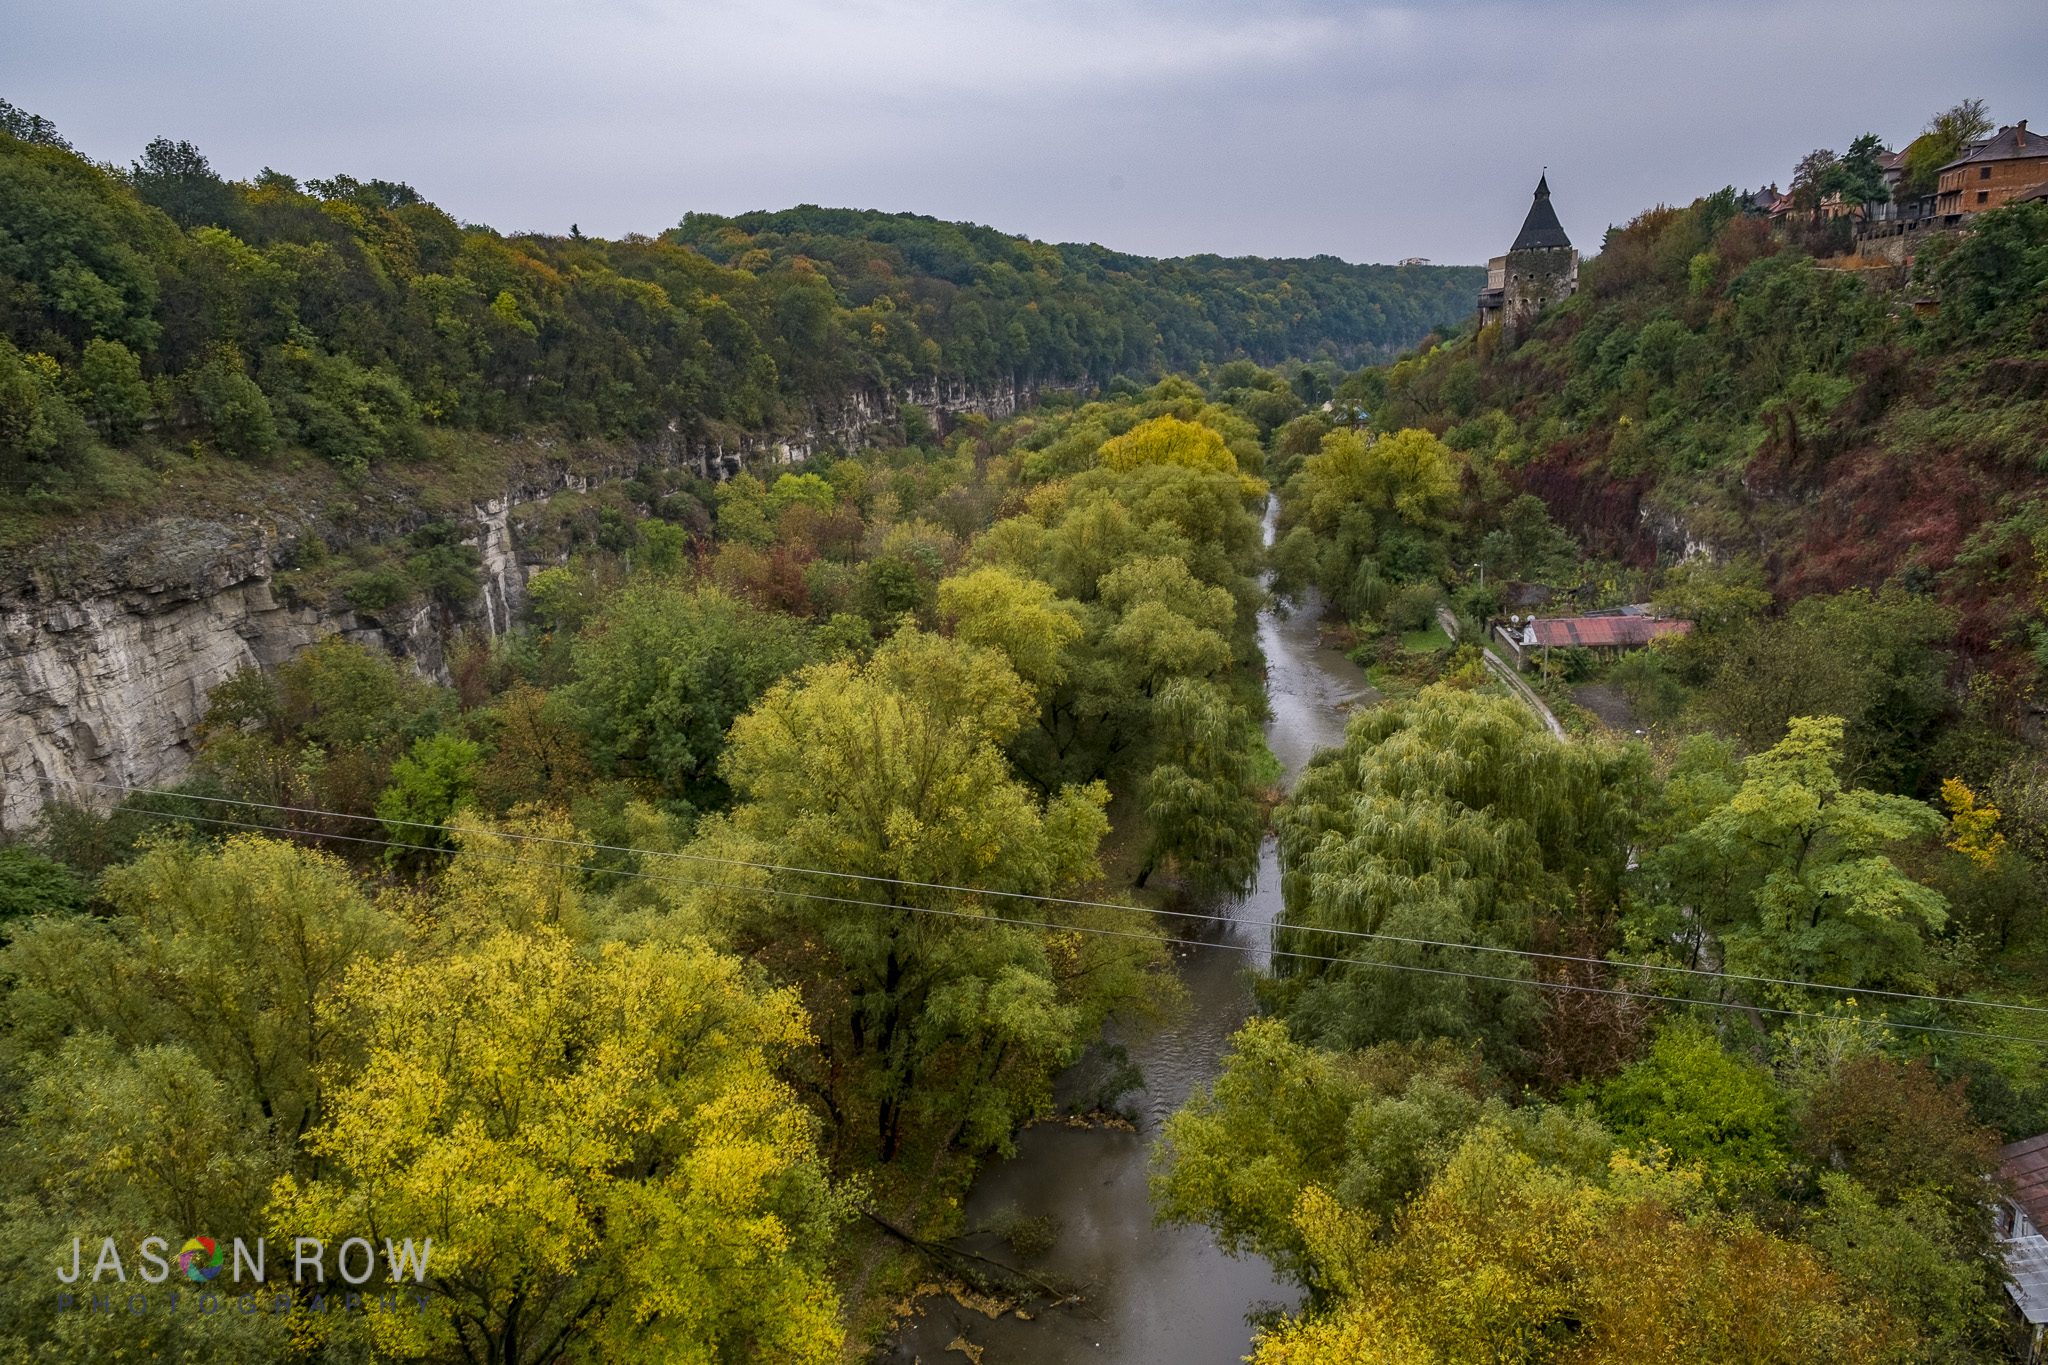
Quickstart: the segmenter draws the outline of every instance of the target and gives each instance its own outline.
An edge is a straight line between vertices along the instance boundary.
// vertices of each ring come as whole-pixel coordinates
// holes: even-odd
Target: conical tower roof
[[[1569,247],[1571,243],[1552,208],[1546,175],[1541,177],[1534,194],[1534,200],[1519,234],[1509,250],[1518,251],[1527,249]]]

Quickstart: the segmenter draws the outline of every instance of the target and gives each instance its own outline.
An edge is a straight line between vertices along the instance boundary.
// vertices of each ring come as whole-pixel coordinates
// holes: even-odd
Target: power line
[[[1624,961],[1480,944],[1465,944],[1339,928],[1304,925],[1279,925],[1289,931],[1399,944],[1711,979],[1879,997],[1929,1005],[1952,1005],[2048,1015],[2047,1007],[1777,978],[1704,969]],[[819,869],[678,852],[664,852],[525,833],[491,831],[498,837],[644,857],[657,857],[946,892],[1097,909],[1130,909],[1113,903]],[[444,825],[176,792],[103,782],[90,785],[150,795],[306,815],[441,831]],[[1186,911],[1166,911],[1181,918],[1225,924],[1241,923],[1233,917]],[[398,847],[423,847],[399,843]]]
[[[1182,941],[1205,947],[1341,966],[1402,971],[1444,977],[1672,1004],[1695,1005],[1782,1017],[1853,1023],[1864,1021],[1834,1015],[1737,1002],[1700,999],[1534,978],[1518,978],[1409,964],[1318,955],[1256,945],[1197,939]],[[894,911],[1155,943],[1163,940],[1156,934],[876,901],[788,889],[700,881],[633,870],[599,867],[578,870],[702,889]],[[139,811],[150,816],[309,839],[326,839],[419,852],[478,858],[524,866],[561,868],[563,864],[469,850],[430,847],[397,841],[273,827],[254,823],[155,811]],[[2048,1039],[1885,1020],[1884,1027],[1986,1040],[2044,1044]],[[1070,902],[1077,905],[1152,914],[1141,907],[1098,902]],[[768,866],[732,860],[717,860],[755,869]],[[1471,950],[1471,945],[1444,944],[1451,950]],[[575,841],[549,839],[545,842],[583,846]],[[510,837],[491,830],[492,837]]]

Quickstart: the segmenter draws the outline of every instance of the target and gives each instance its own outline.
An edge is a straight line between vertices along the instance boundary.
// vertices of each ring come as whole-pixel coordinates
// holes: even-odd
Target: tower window
[[[1980,203],[1984,203],[1988,202],[1988,191],[1979,191],[1976,196],[1976,202]]]

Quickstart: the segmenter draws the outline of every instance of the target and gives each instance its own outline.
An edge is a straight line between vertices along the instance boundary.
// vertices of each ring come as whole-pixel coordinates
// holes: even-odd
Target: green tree
[[[1841,203],[1852,206],[1884,201],[1889,195],[1878,157],[1886,151],[1882,139],[1873,134],[1864,134],[1854,139],[1845,155],[1827,168],[1819,177],[1818,188],[1822,195],[1841,194]]]
[[[183,228],[235,225],[240,216],[240,201],[229,186],[213,171],[205,156],[191,142],[160,137],[151,140],[128,176],[142,200],[162,210]]]
[[[1139,883],[1170,858],[1188,883],[1202,892],[1242,893],[1256,873],[1265,820],[1254,786],[1258,771],[1258,738],[1248,715],[1211,683],[1178,677],[1163,688],[1151,714],[1160,732],[1162,761],[1145,777],[1139,794],[1151,835]]]
[[[246,667],[209,693],[209,707],[198,734],[205,771],[219,779],[231,795],[271,805],[298,806],[350,816],[368,816],[389,781],[390,768],[414,736],[433,730],[437,708],[446,703],[447,694],[423,682],[407,664],[334,634],[271,672]],[[292,823],[301,828],[320,828],[323,815],[285,816],[246,808],[234,818]],[[355,821],[342,819],[331,832],[358,836],[364,831]]]
[[[1349,724],[1344,747],[1318,754],[1274,819],[1280,835],[1286,917],[1278,945],[1307,959],[1278,959],[1270,999],[1298,1036],[1317,1045],[1345,1048],[1433,1036],[1485,1040],[1490,1058],[1513,1066],[1540,1009],[1533,993],[1512,984],[1397,969],[1409,965],[1496,978],[1517,975],[1514,957],[1345,935],[1356,932],[1457,945],[1527,948],[1539,916],[1572,917],[1580,903],[1612,903],[1625,870],[1646,774],[1642,751],[1555,742],[1514,700],[1435,686],[1405,701],[1365,710]]]
[[[912,1119],[959,1129],[976,1145],[1004,1145],[1017,1119],[1048,1102],[1051,1074],[1071,1059],[1109,1011],[1142,1000],[1142,966],[1155,952],[1137,914],[1081,910],[1076,923],[1116,928],[1136,939],[1111,939],[997,924],[988,917],[1020,918],[1015,901],[948,888],[1050,894],[1093,874],[1108,793],[1099,785],[1064,789],[1043,806],[1010,774],[1002,749],[1033,709],[1032,693],[998,653],[905,628],[862,664],[845,658],[813,666],[775,688],[733,726],[725,770],[742,800],[731,823],[766,861],[786,866],[775,882],[789,890],[847,900],[786,898],[751,909],[746,941],[806,983],[827,1070],[819,1086],[842,1135],[858,1123],[884,1162],[895,1159]]]
[[[762,611],[717,590],[663,580],[637,580],[627,585],[579,632],[571,648],[577,676],[564,695],[589,737],[592,759],[602,768],[655,781],[667,795],[707,809],[724,805],[728,793],[719,766],[728,727],[777,681],[807,661],[810,652],[801,625],[785,616]]]
[[[1684,561],[1667,572],[1655,596],[1654,609],[1661,615],[1691,622],[1696,635],[1702,639],[1723,635],[1747,624],[1772,605],[1772,597],[1755,560],[1738,558],[1721,565],[1705,559]]]
[[[780,475],[766,497],[766,510],[769,517],[777,518],[790,506],[803,505],[821,511],[831,511],[838,503],[838,491],[822,477],[809,473],[799,475],[785,473]]]
[[[184,376],[184,386],[201,420],[211,429],[222,448],[235,455],[250,459],[268,452],[278,440],[278,429],[271,403],[260,387],[244,373],[239,355],[226,350],[217,352]]]
[[[124,443],[139,434],[151,408],[151,393],[142,376],[139,359],[120,342],[96,338],[86,344],[80,363],[80,376],[90,393],[89,406],[103,438],[113,443]]]
[[[1900,192],[1909,195],[1931,193],[1936,189],[1939,169],[1956,159],[1970,142],[1990,132],[1994,126],[1983,99],[1970,98],[1932,116],[1924,132],[1907,147]]]
[[[86,899],[84,890],[75,874],[62,864],[23,848],[0,848],[0,937],[12,932],[15,921],[25,921],[37,916],[54,916],[74,913],[84,908]]]
[[[444,730],[415,741],[409,752],[392,766],[390,786],[377,798],[376,813],[384,822],[388,839],[421,849],[447,847],[445,832],[420,826],[442,826],[470,794],[481,759],[481,746]]]
[[[656,577],[672,576],[684,565],[690,542],[688,533],[681,527],[651,520],[643,528],[641,545],[636,560],[636,569]]]
[[[38,353],[24,354],[0,339],[0,468],[8,478],[26,481],[69,465],[85,448],[89,439],[85,423],[59,390],[60,369],[49,356]]]
[[[1945,663],[1935,647],[1954,632],[1955,612],[1929,599],[1889,586],[1877,594],[1862,590],[1801,600],[1784,618],[1755,625],[1722,641],[1712,680],[1698,700],[1701,717],[1714,729],[1757,753],[1777,742],[1795,716],[1837,716],[1843,721],[1844,749],[1851,774],[1870,785],[1897,791],[1914,791],[1922,778],[1927,736],[1950,701],[1943,682]]]
[[[774,538],[774,529],[769,520],[766,490],[753,474],[742,472],[719,484],[713,495],[717,511],[717,526],[721,538],[741,545],[760,546],[768,544]]]
[[[1847,986],[1868,984],[1918,989],[1926,983],[1925,936],[1939,930],[1948,917],[1942,896],[1906,876],[1884,852],[1899,841],[1939,833],[1945,822],[1922,802],[1846,786],[1839,774],[1843,726],[1839,718],[1795,718],[1784,741],[1743,763],[1740,788],[1646,861],[1654,895],[1678,915],[1698,915],[1707,929],[1722,936],[1730,971]],[[1771,994],[1805,1008],[1808,998],[1796,988],[1773,987]]]
[[[1709,1031],[1682,1021],[1661,1030],[1646,1059],[1633,1064],[1597,1090],[1597,1110],[1624,1141],[1663,1148],[1678,1163],[1699,1165],[1714,1192],[1730,1198],[1770,1194],[1785,1173],[1790,1159],[1787,1101],[1766,1068],[1728,1056]]]
[[[1826,1203],[1812,1214],[1807,1240],[1842,1280],[1921,1329],[1924,1344],[1914,1358],[1930,1362],[1979,1361],[1996,1352],[2005,1314],[1996,1264],[1958,1223],[1957,1214],[1932,1192],[1913,1190],[1896,1203],[1884,1204],[1851,1175],[1829,1170],[1819,1177]]]
[[[264,371],[280,435],[313,451],[352,476],[361,476],[373,461],[422,458],[427,452],[419,408],[403,379],[385,365],[364,366],[348,355],[330,353],[302,328],[276,351]],[[251,432],[260,430],[260,418],[243,418]]]
[[[968,644],[999,650],[1019,677],[1037,687],[1051,687],[1067,680],[1066,651],[1085,631],[1077,611],[1057,601],[1050,585],[994,567],[985,567],[942,580],[937,589],[939,611],[954,622],[954,636]]]
[[[302,1141],[325,1120],[332,1089],[357,1074],[365,1059],[340,993],[350,968],[395,952],[407,937],[402,922],[368,904],[338,860],[291,844],[243,835],[215,847],[163,841],[100,878],[99,891],[112,915],[41,918],[18,930],[1,955],[0,1064],[8,1093],[0,1183],[8,1274],[0,1280],[0,1334],[23,1353],[57,1348],[70,1359],[139,1348],[258,1365],[292,1350],[287,1320],[266,1315],[234,1325],[159,1313],[114,1332],[92,1314],[56,1312],[48,1286],[51,1248],[114,1235],[134,1276],[136,1242],[174,1228],[275,1234],[264,1213],[274,1180],[317,1164]],[[361,1332],[342,1328],[337,1349],[360,1346]]]
[[[1476,1089],[1476,1060],[1444,1040],[1414,1045],[1383,1044],[1354,1054],[1319,1051],[1291,1040],[1283,1022],[1254,1019],[1234,1036],[1220,1075],[1169,1118],[1155,1153],[1152,1192],[1161,1222],[1207,1224],[1233,1255],[1255,1250],[1326,1303],[1334,1284],[1316,1263],[1296,1212],[1311,1186],[1369,1224],[1385,1227],[1429,1183],[1474,1129],[1484,1124],[1536,1159],[1589,1178],[1603,1174],[1614,1143],[1603,1128],[1585,1114],[1539,1105],[1516,1110]]]

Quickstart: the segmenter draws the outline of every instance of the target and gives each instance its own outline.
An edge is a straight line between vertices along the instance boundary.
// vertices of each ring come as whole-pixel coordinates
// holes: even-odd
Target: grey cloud
[[[1616,0],[1380,6],[1311,1],[1145,0],[1129,4],[765,0],[743,3],[373,0],[354,5],[74,0],[18,14],[0,61],[0,94],[56,120],[88,155],[125,161],[157,132],[192,138],[230,175],[271,165],[302,175],[347,172],[407,179],[459,216],[515,230],[657,231],[692,209],[728,212],[806,201],[911,210],[1151,253],[1217,252],[1481,261],[1514,232],[1539,167],[1548,164],[1565,226],[1588,249],[1605,227],[1661,200],[1679,202],[1722,185],[1784,181],[1800,153],[1871,130],[1902,143],[1937,105],[1980,94],[2003,119],[2027,117],[2048,11],[2020,0],[1969,0],[1943,7],[1935,43],[1926,7],[1903,0],[1629,4]]]

